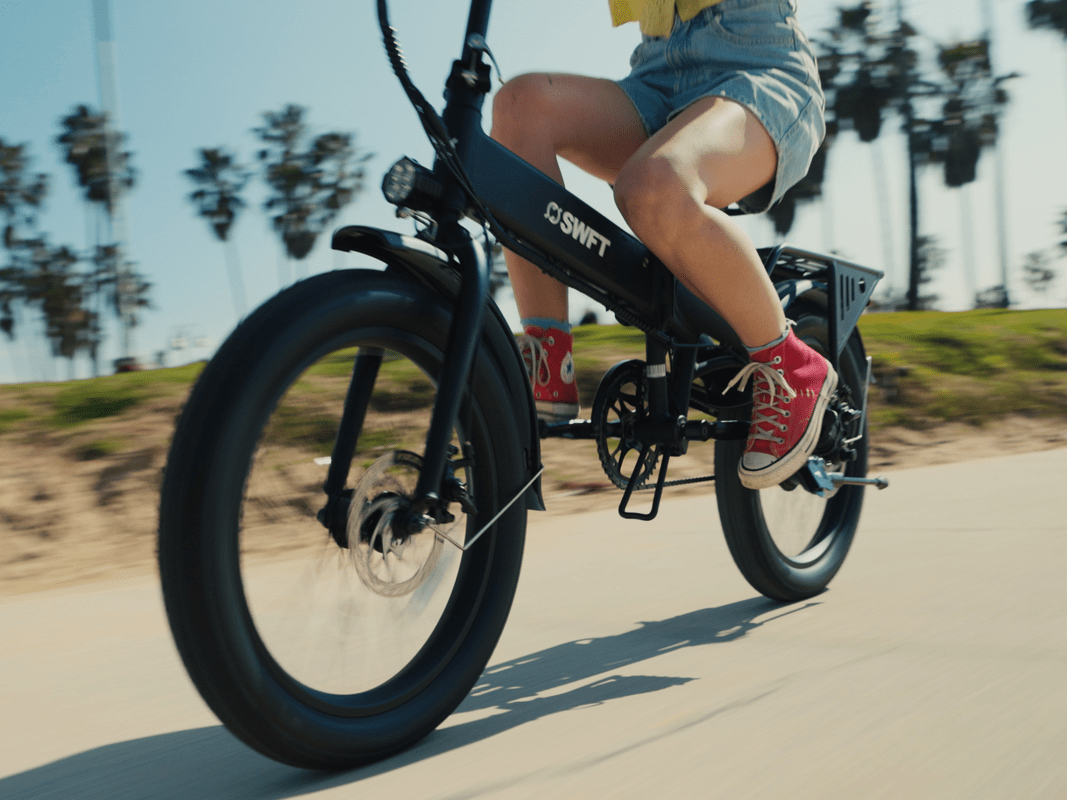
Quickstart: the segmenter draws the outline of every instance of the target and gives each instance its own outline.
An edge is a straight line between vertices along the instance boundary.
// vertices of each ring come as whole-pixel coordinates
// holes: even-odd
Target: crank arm
[[[841,473],[827,473],[824,460],[814,456],[809,458],[807,464],[801,469],[800,480],[816,495],[822,497],[830,496],[841,486],[874,486],[880,490],[888,487],[888,481],[885,477],[869,478],[863,478],[847,476]]]
[[[596,435],[591,420],[572,420],[554,423],[547,423],[539,418],[538,422],[540,438],[595,439]],[[617,422],[609,423],[609,436],[618,436],[622,425]]]

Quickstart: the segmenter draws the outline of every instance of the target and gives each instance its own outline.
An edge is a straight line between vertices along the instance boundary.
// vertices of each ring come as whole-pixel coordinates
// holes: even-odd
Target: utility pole
[[[135,277],[126,254],[128,236],[122,191],[116,173],[120,132],[119,119],[119,107],[116,76],[116,46],[112,31],[109,0],[92,0],[101,102],[105,117],[104,130],[105,157],[108,171],[110,204],[109,212],[110,242],[116,249],[116,293],[122,339],[121,354],[124,359],[133,358],[133,299]]]
[[[1007,213],[1005,201],[1005,169],[1002,142],[1003,133],[999,124],[999,113],[997,113],[997,130],[993,148],[995,171],[994,185],[997,226],[998,253],[1000,265],[1002,294],[1000,300],[1004,309],[1010,307],[1008,251],[1007,238]],[[990,0],[982,0],[983,12],[986,31],[987,53],[990,74],[996,81],[995,63],[993,57],[993,15]]]

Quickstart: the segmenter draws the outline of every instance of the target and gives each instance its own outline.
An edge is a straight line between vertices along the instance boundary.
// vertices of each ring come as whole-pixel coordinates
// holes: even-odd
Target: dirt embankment
[[[147,574],[154,572],[159,480],[180,398],[172,397],[106,420],[97,420],[77,434],[44,433],[0,436],[0,595],[12,595]],[[952,423],[921,432],[892,427],[876,433],[873,442],[871,473],[1067,446],[1067,425],[1061,420],[1012,418],[980,428]],[[602,474],[593,443],[557,440],[544,442],[544,491],[550,515],[578,513],[616,506],[621,496]],[[712,474],[713,445],[693,445],[688,456],[672,461],[672,478]],[[667,491],[690,496],[712,493],[712,484],[700,484]],[[114,452],[102,444],[118,438],[125,444]]]

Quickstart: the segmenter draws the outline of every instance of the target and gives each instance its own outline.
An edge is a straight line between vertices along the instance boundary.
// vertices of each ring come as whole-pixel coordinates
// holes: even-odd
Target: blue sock
[[[519,320],[521,324],[524,328],[531,327],[536,327],[546,331],[549,328],[554,328],[560,330],[565,333],[570,333],[572,328],[571,324],[567,322],[545,317],[532,317]]]

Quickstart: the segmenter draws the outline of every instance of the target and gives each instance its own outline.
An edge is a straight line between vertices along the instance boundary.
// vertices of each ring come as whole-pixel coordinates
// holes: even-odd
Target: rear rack
[[[835,343],[835,349],[831,356],[831,364],[837,369],[839,355],[884,273],[832,255],[823,254],[798,248],[785,244],[770,248],[762,248],[757,251],[770,277],[774,281],[776,271],[785,270],[793,273],[798,277],[825,282],[828,298],[830,340]]]

